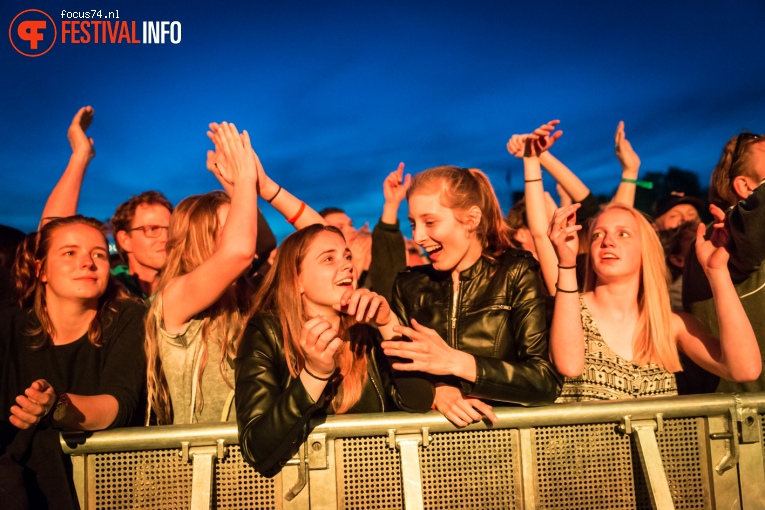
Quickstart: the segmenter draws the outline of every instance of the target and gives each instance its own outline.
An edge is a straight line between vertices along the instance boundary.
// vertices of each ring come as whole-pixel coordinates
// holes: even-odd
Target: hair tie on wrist
[[[329,376],[325,378],[324,377],[320,377],[314,374],[308,370],[307,366],[304,366],[303,369],[308,375],[315,379],[322,381],[327,381],[331,380],[334,375],[334,372]]]
[[[278,196],[282,189],[282,188],[279,184],[277,192],[269,199],[267,199],[267,201],[269,204],[273,202],[274,199]]]
[[[641,187],[645,189],[653,189],[653,185],[654,183],[650,181],[631,179],[626,178],[622,178],[620,182],[634,184],[639,187]]]
[[[556,283],[555,287],[557,291],[565,293],[569,293],[571,294],[580,292],[578,290],[578,289],[573,290],[561,289]]]
[[[542,178],[539,178],[535,179],[525,179],[524,182],[527,183],[535,182],[539,182],[543,180]]]
[[[558,268],[561,269],[576,269],[577,267],[576,265],[570,266],[562,266],[559,264],[558,263]]]
[[[301,202],[301,206],[296,214],[293,218],[287,220],[288,222],[289,223],[294,225],[296,221],[300,218],[304,211],[306,207],[306,206],[305,202]]]

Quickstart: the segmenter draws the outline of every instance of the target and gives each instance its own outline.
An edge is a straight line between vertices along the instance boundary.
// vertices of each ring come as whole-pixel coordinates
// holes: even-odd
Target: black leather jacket
[[[292,379],[287,365],[279,320],[272,315],[258,314],[249,321],[239,345],[235,365],[236,390],[235,396],[240,448],[243,458],[264,476],[274,476],[294,454],[306,437],[309,420],[332,413],[330,384],[318,403],[313,400],[299,379]],[[371,326],[360,324],[353,327],[365,328],[364,335],[368,336],[367,365],[368,377],[360,399],[347,413],[375,413],[402,409],[413,412],[424,412],[428,410],[433,399],[427,388],[399,393],[396,388],[407,384],[405,379],[393,381],[390,365],[379,347],[379,333]],[[411,395],[421,400],[408,400],[405,395]]]
[[[461,273],[458,288],[455,293],[450,273],[435,271],[431,265],[409,268],[398,275],[394,286],[392,307],[402,324],[410,324],[412,317],[425,326],[435,329],[450,346],[473,355],[476,361],[477,375],[475,384],[453,377],[441,379],[451,384],[460,386],[464,395],[494,401],[526,405],[552,404],[561,390],[562,378],[554,369],[548,357],[548,331],[546,305],[538,273],[538,264],[528,251],[510,249],[495,259],[483,256],[471,267]],[[435,382],[439,378],[424,376]]]

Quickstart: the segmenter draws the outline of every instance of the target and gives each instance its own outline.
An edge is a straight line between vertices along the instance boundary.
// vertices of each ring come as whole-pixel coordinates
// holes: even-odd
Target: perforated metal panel
[[[216,509],[272,509],[277,508],[276,487],[276,480],[263,477],[241,459],[240,446],[229,446],[227,456],[222,460],[217,461],[215,481]],[[282,499],[280,494],[278,508],[281,508]]]
[[[638,454],[629,436],[617,432],[617,423],[538,428],[535,432],[539,508],[558,509],[650,509],[651,505]],[[664,467],[676,509],[709,509],[710,503],[705,499],[704,486],[705,480],[702,472],[697,418],[664,421],[664,431],[656,434]]]
[[[428,509],[504,509],[521,508],[521,498],[519,462],[519,448],[514,430],[497,430],[431,434],[431,445],[421,450],[421,460],[424,507]]]
[[[97,509],[116,510],[139,508],[150,510],[175,509],[182,510],[188,508],[190,503],[192,474],[192,464],[182,462],[178,450],[157,450],[153,451],[96,454],[92,456],[95,464],[95,505]]]
[[[403,508],[400,468],[398,451],[388,448],[387,438],[379,437],[336,439],[336,461],[338,468],[338,489],[339,509],[375,509],[386,510]]]
[[[178,450],[158,450],[154,451],[113,453],[93,455],[95,470],[95,504],[97,509],[110,510],[125,510],[137,508],[151,510],[188,509],[191,501],[192,473],[192,463],[182,461]],[[269,479],[261,476],[242,460],[239,446],[229,446],[227,457],[216,461],[215,486],[215,507],[221,509],[264,509],[281,508],[281,498],[276,498],[277,479]]]

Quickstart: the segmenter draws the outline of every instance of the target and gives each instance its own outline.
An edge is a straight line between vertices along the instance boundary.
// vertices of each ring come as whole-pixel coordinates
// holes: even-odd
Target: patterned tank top
[[[643,366],[637,365],[613,352],[603,339],[591,314],[580,295],[580,304],[585,346],[585,363],[583,375],[573,378],[566,378],[561,394],[555,403],[576,402],[590,400],[606,400],[658,396],[673,396],[678,394],[675,375],[654,363]]]

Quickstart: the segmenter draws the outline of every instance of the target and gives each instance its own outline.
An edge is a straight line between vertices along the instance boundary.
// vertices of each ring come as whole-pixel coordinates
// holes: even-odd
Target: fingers
[[[709,209],[710,213],[714,216],[715,223],[723,223],[725,220],[725,212],[721,208],[714,204],[710,204]]]
[[[625,138],[624,125],[624,121],[620,121],[617,126],[614,139],[616,147],[618,151],[619,145]]]
[[[479,399],[474,399],[470,398],[472,399],[467,399],[467,402],[470,403],[473,407],[479,411],[485,416],[493,423],[497,423],[499,421],[497,416],[493,411],[493,407],[487,404]]]
[[[402,183],[402,178],[405,166],[404,162],[400,162],[396,171],[395,172],[398,176],[398,183]]]

